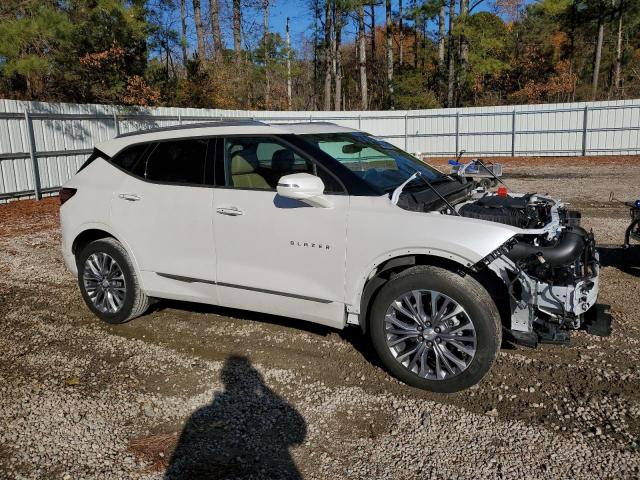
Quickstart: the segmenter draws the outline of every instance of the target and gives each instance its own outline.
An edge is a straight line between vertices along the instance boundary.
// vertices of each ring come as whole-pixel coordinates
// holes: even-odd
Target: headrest
[[[274,171],[292,171],[295,160],[293,152],[286,149],[282,149],[277,151],[273,154],[272,159],[271,166]]]
[[[231,174],[233,175],[253,173],[257,168],[240,153],[233,154],[231,161]]]

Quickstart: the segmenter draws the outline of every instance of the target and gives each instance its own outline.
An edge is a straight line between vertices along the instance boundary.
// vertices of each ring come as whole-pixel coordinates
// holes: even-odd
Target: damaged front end
[[[507,286],[511,315],[510,331],[515,342],[535,347],[538,342],[562,344],[568,343],[570,330],[585,329],[594,334],[607,336],[610,332],[610,317],[602,306],[596,305],[599,287],[599,261],[593,234],[580,226],[580,213],[566,209],[562,202],[543,195],[523,195],[513,194],[506,196],[485,193],[480,196],[456,207],[460,215],[508,224],[519,227],[521,232],[472,267],[477,271],[488,268],[497,274]]]

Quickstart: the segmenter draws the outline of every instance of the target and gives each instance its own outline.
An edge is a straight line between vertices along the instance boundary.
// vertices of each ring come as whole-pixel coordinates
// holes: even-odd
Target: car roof
[[[119,135],[112,139],[95,145],[97,149],[109,156],[113,156],[126,147],[134,144],[164,140],[230,135],[296,135],[330,133],[357,132],[357,130],[327,122],[283,123],[267,123],[251,120],[224,120],[212,122],[204,122],[185,125],[148,129]]]

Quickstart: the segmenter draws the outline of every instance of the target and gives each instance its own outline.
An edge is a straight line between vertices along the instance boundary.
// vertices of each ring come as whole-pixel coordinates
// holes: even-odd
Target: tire
[[[433,266],[417,266],[406,270],[393,278],[381,288],[372,305],[369,331],[374,348],[385,367],[398,379],[411,386],[436,392],[447,393],[463,390],[479,382],[491,368],[501,346],[501,323],[498,309],[488,293],[475,279]],[[435,297],[436,315],[434,320],[431,304]],[[418,298],[422,300],[422,312],[418,306]],[[401,310],[413,316],[405,315]]]
[[[80,251],[76,258],[78,269],[78,282],[84,301],[92,312],[102,320],[111,324],[119,324],[124,323],[143,314],[148,308],[150,304],[150,299],[141,289],[136,273],[130,258],[123,246],[113,238],[103,238],[89,243]],[[102,284],[106,278],[107,284]],[[104,277],[102,274],[109,271]]]

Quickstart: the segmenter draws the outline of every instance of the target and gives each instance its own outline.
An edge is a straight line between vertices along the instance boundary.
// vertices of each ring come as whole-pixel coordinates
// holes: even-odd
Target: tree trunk
[[[187,37],[186,9],[186,0],[180,0],[181,29],[181,47],[183,60],[183,64],[186,65],[188,60]]]
[[[413,48],[414,54],[414,69],[417,69],[418,65],[418,44],[419,40],[418,29],[419,24],[418,23],[416,0],[412,0],[412,12],[414,12],[414,30],[413,28],[414,36],[414,44]]]
[[[621,67],[623,50],[622,49],[622,41],[623,19],[622,21],[624,6],[624,0],[619,0],[618,10],[617,14],[618,18],[617,43],[616,50],[615,73],[614,78],[614,87],[616,91],[616,94],[619,94],[622,86],[621,83]]]
[[[360,82],[361,98],[361,110],[368,110],[368,89],[367,80],[366,57],[366,46],[364,12],[364,6],[363,4],[364,0],[360,0],[358,4],[358,26],[359,30],[358,43],[358,57]]]
[[[331,50],[332,42],[331,37],[332,33],[332,24],[331,5],[329,0],[326,0],[325,5],[325,18],[324,41],[324,64],[325,69],[324,88],[324,110],[326,111],[331,110],[331,78],[332,55]]]
[[[459,73],[460,77],[460,81],[458,83],[458,88],[466,82],[466,77],[468,66],[468,61],[469,47],[467,38],[466,38],[463,33],[460,37],[460,69]],[[468,0],[460,0],[460,12],[458,22],[462,21],[463,23],[467,20],[468,12]]]
[[[288,110],[292,110],[292,89],[291,66],[291,45],[290,36],[289,21],[289,17],[287,17],[286,22],[286,33],[287,55],[286,61],[287,75],[287,96]]]
[[[242,33],[241,22],[241,0],[233,0],[233,29],[234,49],[236,60],[240,60],[241,52],[241,37]]]
[[[601,59],[604,30],[604,6],[601,0],[599,5],[598,24],[598,30],[597,43],[594,55],[593,73],[592,90],[592,100],[596,100],[597,96],[598,88],[599,74]]]
[[[269,110],[270,106],[270,81],[269,58],[269,43],[268,39],[269,31],[269,0],[263,0],[263,37],[264,59],[265,81],[264,99],[265,109]]]
[[[197,41],[197,52],[200,62],[204,61],[206,57],[204,36],[204,32],[201,13],[201,4],[200,0],[193,0],[194,15],[194,19],[196,31]]]
[[[315,87],[319,82],[320,62],[319,45],[320,37],[319,30],[321,23],[321,9],[319,0],[313,0],[314,12],[314,22],[313,45],[313,71],[312,84],[314,88],[310,91],[315,91]],[[313,104],[312,110],[320,110],[319,103],[316,95],[311,94],[310,98]],[[307,95],[310,95],[307,90]]]
[[[399,56],[398,60],[401,67],[403,65],[404,47],[403,42],[404,38],[403,27],[403,7],[402,0],[398,0],[399,2]]]
[[[440,69],[444,70],[445,60],[445,32],[446,28],[445,23],[446,8],[443,2],[439,9],[438,26],[439,35],[438,40],[438,60]]]
[[[335,110],[339,111],[343,109],[343,105],[342,74],[342,61],[340,47],[338,46],[336,50],[336,63],[335,86]]]
[[[371,41],[372,61],[375,66],[376,52],[376,31],[375,10],[374,1],[372,0],[370,4],[371,28]]]
[[[342,18],[341,12],[336,12],[334,32],[335,39],[334,44],[334,67],[335,89],[335,110],[342,110],[342,62],[340,46],[341,48],[341,33],[343,26],[341,18]]]
[[[210,10],[210,20],[212,31],[214,54],[215,59],[221,58],[223,51],[222,35],[220,26],[219,15],[219,5],[218,0],[209,0]]]
[[[427,20],[423,16],[421,21],[422,39],[421,46],[422,44],[421,53],[421,69],[424,73],[425,67],[425,58],[427,50],[428,35],[427,26]]]
[[[455,0],[449,0],[449,29],[448,38],[449,42],[448,49],[448,79],[447,102],[447,107],[455,107],[455,94],[454,90],[455,86],[455,56],[453,32],[455,25]]]
[[[387,107],[393,109],[393,97],[394,93],[393,82],[393,60],[392,27],[392,19],[391,0],[385,0],[386,10],[386,57],[387,61],[386,64],[387,98]]]

